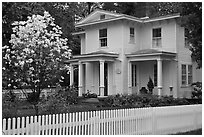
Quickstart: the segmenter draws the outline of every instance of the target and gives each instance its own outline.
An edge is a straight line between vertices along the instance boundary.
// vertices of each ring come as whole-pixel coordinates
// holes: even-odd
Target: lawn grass
[[[202,135],[202,128],[200,129],[194,130],[186,132],[182,132],[174,134],[172,135]]]

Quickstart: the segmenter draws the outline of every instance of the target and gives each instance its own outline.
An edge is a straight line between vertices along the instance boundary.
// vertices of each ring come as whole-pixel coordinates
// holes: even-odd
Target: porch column
[[[78,76],[78,96],[82,96],[82,91],[83,93],[82,88],[83,90],[82,86],[83,88],[82,82],[83,84],[83,66],[81,61],[79,61],[79,65]]]
[[[162,59],[157,59],[157,77],[158,91],[158,95],[161,96],[162,90]]]
[[[128,94],[131,94],[132,92],[132,82],[131,84],[132,80],[132,72],[131,63],[132,62],[128,61]]]
[[[73,66],[74,65],[70,64],[70,86],[74,85],[73,84],[74,75]]]
[[[104,87],[105,89],[104,82],[104,62],[106,61],[103,60],[98,61],[100,62],[100,78],[99,91],[100,96],[104,96]]]

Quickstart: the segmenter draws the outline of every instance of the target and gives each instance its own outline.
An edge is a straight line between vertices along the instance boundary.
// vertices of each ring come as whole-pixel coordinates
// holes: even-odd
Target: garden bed
[[[112,95],[105,98],[91,98],[75,97],[77,98],[72,97],[69,103],[65,101],[66,102],[61,102],[62,99],[63,101],[63,96],[61,96],[51,99],[56,99],[49,102],[45,101],[40,104],[42,105],[39,105],[39,115],[53,114],[62,113],[83,112],[87,111],[102,110],[111,110],[115,109],[132,108],[153,107],[168,106],[183,105],[198,104],[203,102],[200,100],[193,100],[182,98],[178,98],[176,99],[172,97],[157,97],[159,96],[144,94],[146,95],[121,95],[117,94],[119,95]],[[5,109],[3,109],[3,114],[2,118],[15,117],[29,116],[36,115],[35,112],[34,107],[26,101],[18,101],[17,104],[9,109],[9,107],[5,112]]]

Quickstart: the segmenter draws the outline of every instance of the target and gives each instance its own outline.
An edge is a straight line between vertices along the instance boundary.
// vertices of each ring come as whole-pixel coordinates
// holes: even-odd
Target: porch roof
[[[140,50],[130,53],[131,54],[126,54],[127,57],[138,56],[143,56],[158,55],[166,55],[175,56],[176,54],[176,53],[164,51],[156,49],[142,49],[144,50]]]
[[[130,59],[131,60],[155,60],[159,58],[164,59],[170,60],[174,58],[175,56],[176,58],[176,53],[172,52],[169,52],[157,49],[142,49],[144,50],[140,50],[130,53],[131,54],[126,54],[126,57]]]
[[[108,52],[100,50],[100,51],[91,52],[86,54],[76,55],[74,56],[70,59],[65,62],[65,63],[69,63],[81,61],[100,61],[98,60],[112,61],[120,55],[118,53]]]

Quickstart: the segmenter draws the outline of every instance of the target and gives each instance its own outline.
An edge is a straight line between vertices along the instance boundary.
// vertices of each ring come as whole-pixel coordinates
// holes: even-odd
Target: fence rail
[[[62,114],[47,115],[26,117],[11,118],[7,119],[3,119],[3,124],[2,126],[3,130],[3,134],[10,135],[130,135],[137,134],[141,135],[156,134],[171,134],[179,132],[183,132],[200,128],[202,127],[202,105],[200,104],[198,105],[190,105],[174,106],[162,107],[140,108],[123,109],[111,110],[91,111],[87,112],[81,112]]]

